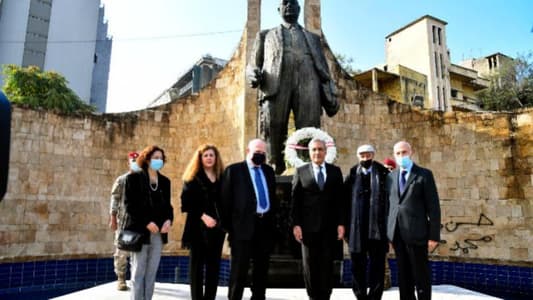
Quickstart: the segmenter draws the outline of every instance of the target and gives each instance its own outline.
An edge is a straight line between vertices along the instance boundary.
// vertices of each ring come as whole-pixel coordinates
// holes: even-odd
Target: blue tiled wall
[[[5,295],[21,294],[38,291],[55,290],[61,289],[67,291],[81,289],[116,280],[113,268],[113,258],[108,258],[94,259],[55,260],[18,263],[8,263],[0,264],[0,300]],[[434,261],[432,265],[432,281],[433,285],[444,284],[451,284],[497,296],[508,295],[513,295],[517,297],[533,297],[533,267],[498,266],[483,264]],[[188,256],[163,256],[157,275],[157,282],[171,282],[188,283]],[[351,260],[345,260],[342,267],[342,284],[346,287],[351,287]],[[229,260],[222,260],[220,275],[220,285],[227,286],[229,279]],[[389,263],[391,270],[391,280],[393,286],[397,286],[396,261],[391,259]]]
[[[113,263],[112,258],[106,258],[104,259],[89,259],[57,260],[0,264],[0,297],[11,294],[49,290],[71,290],[80,289],[96,285],[113,280],[115,276],[113,269]]]
[[[502,266],[471,263],[467,263],[436,261],[431,261],[432,275],[432,285],[438,285],[447,284],[454,285],[492,295],[506,298],[507,299],[533,299],[533,267]],[[345,260],[343,266],[343,284],[347,287],[351,286],[352,277],[351,274],[351,261]],[[391,282],[394,287],[398,285],[396,260],[390,258],[389,263],[391,271]]]

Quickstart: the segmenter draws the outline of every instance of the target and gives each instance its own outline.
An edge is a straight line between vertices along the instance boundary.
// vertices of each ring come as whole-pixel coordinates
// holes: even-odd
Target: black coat
[[[431,171],[414,164],[407,180],[404,192],[400,196],[399,189],[399,169],[396,170],[389,174],[387,180],[387,189],[389,192],[390,210],[388,218],[387,234],[390,241],[393,241],[396,225],[405,243],[422,246],[427,245],[428,240],[440,241],[440,232],[441,216],[439,198],[434,178]]]
[[[218,206],[220,206],[221,188],[219,179],[213,184],[208,178],[204,171],[200,170],[191,182],[184,182],[183,189],[181,195],[181,211],[187,213],[186,221],[182,238],[182,247],[186,248],[190,248],[190,244],[204,236],[203,231],[207,229],[200,217],[205,213],[217,221],[217,227],[220,228],[220,218],[218,210]]]
[[[152,201],[151,191],[149,184],[149,177],[145,170],[129,174],[126,178],[124,206],[126,213],[125,228],[138,232],[143,234],[143,244],[149,244],[150,236],[150,232],[146,227],[150,222],[154,222],[160,229],[166,220],[173,221],[173,210],[170,199],[171,195],[171,184],[169,179],[158,172],[158,191],[161,201]],[[166,233],[161,233],[163,244],[168,243],[168,238]]]
[[[255,231],[255,223],[257,204],[257,200],[252,181],[246,160],[229,166],[225,169],[222,181],[222,203],[220,210],[222,221],[222,227],[228,232],[230,243],[232,239],[241,240],[251,240]],[[270,203],[270,209],[264,217],[264,222],[274,230],[274,215],[278,205],[275,193],[276,182],[274,170],[269,166],[264,163],[261,167],[267,183]]]
[[[351,168],[349,174],[345,177],[344,186],[347,218],[346,216],[346,236],[349,246],[350,252],[358,253],[362,251],[362,241],[367,239],[382,240],[386,245],[387,241],[386,229],[387,230],[388,201],[386,189],[386,180],[389,173],[388,169],[374,160],[372,163],[370,179],[370,195],[368,211],[362,211],[361,201],[363,201],[362,197],[362,178],[363,172],[362,167],[358,164]],[[367,214],[368,225],[361,225],[363,214]],[[361,228],[368,228],[368,232],[361,232]]]
[[[320,232],[325,233],[333,239],[337,239],[337,227],[345,223],[344,219],[342,195],[342,184],[343,182],[341,170],[336,166],[326,163],[326,179],[323,191],[320,190],[315,178],[313,168],[311,163],[298,167],[293,178],[292,189],[292,203],[291,214],[294,227],[297,225],[301,227],[305,239],[305,233],[316,233]]]

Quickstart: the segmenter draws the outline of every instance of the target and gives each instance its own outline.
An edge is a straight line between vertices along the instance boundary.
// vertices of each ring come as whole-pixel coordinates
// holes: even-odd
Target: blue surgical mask
[[[150,164],[150,168],[151,168],[156,171],[160,170],[163,167],[164,163],[162,159],[151,159]]]
[[[404,156],[400,158],[396,158],[396,163],[403,169],[409,169],[413,165],[413,161],[411,160],[410,156]]]
[[[136,161],[130,161],[130,168],[133,172],[137,172],[141,170],[141,168],[137,165]]]

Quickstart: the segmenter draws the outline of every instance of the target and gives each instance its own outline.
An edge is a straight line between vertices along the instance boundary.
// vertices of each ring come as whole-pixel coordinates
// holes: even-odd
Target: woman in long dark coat
[[[190,249],[190,259],[189,272],[191,295],[191,300],[215,300],[218,283],[221,255],[225,234],[220,225],[220,219],[218,211],[218,206],[220,202],[220,180],[223,170],[223,164],[218,149],[213,145],[202,145],[196,150],[183,175],[184,184],[181,196],[181,211],[188,213],[182,238],[182,247]],[[204,278],[204,267],[205,269],[205,291],[203,286]]]

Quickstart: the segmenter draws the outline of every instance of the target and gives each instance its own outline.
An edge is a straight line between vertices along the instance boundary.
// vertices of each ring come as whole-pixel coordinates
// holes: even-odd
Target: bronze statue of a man
[[[260,129],[262,136],[267,142],[268,151],[271,155],[269,162],[275,166],[276,174],[281,174],[285,169],[284,159],[282,155],[283,144],[287,137],[287,130],[290,111],[293,111],[296,129],[307,127],[313,127],[320,128],[320,118],[323,106],[329,117],[335,115],[339,108],[335,93],[335,88],[330,76],[328,66],[324,55],[320,36],[308,31],[297,23],[300,10],[298,0],[281,0],[278,10],[284,22],[280,26],[259,32],[254,43],[249,66],[247,68],[247,74],[251,87],[259,88],[260,118]]]

